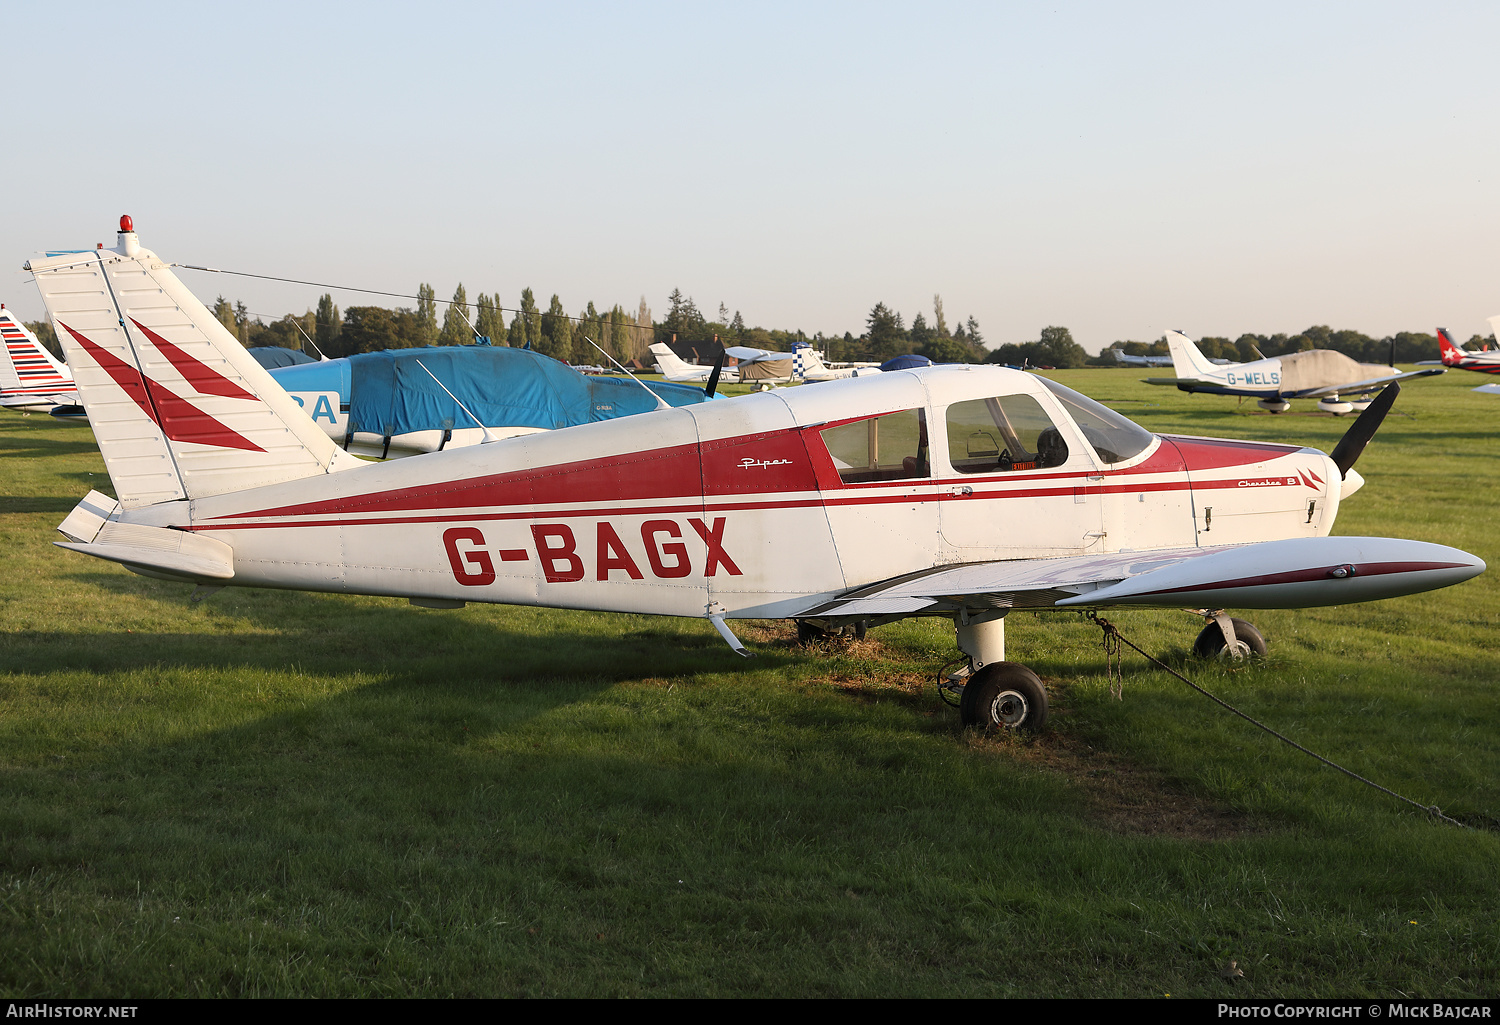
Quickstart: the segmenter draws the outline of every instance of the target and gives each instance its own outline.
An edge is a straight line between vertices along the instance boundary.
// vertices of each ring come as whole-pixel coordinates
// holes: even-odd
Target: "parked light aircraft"
[[[825,362],[821,354],[808,343],[798,341],[793,343],[793,379],[799,381],[818,382],[871,375],[880,373],[879,364],[874,362],[853,362],[830,365]]]
[[[13,313],[0,304],[0,341],[3,345],[0,361],[0,407],[26,412],[51,412],[59,407],[75,405],[78,401],[78,392],[69,367],[57,361]]]
[[[1320,410],[1341,414],[1349,413],[1357,406],[1340,396],[1365,396],[1395,381],[1443,373],[1443,367],[1401,373],[1392,367],[1359,363],[1333,350],[1309,350],[1247,363],[1213,364],[1189,337],[1176,330],[1166,334],[1176,378],[1149,378],[1146,383],[1157,385],[1174,385],[1181,391],[1257,397],[1261,407],[1273,413],[1286,412],[1291,398],[1318,398]]]
[[[1500,375],[1500,350],[1494,349],[1478,351],[1468,351],[1454,344],[1445,328],[1437,328],[1442,365],[1452,368]],[[1492,324],[1500,320],[1500,316],[1491,319]],[[1496,328],[1500,331],[1500,324],[1496,324]]]
[[[877,363],[854,363],[831,367],[824,363],[820,354],[807,342],[793,342],[793,353],[784,353],[743,346],[731,346],[724,349],[725,355],[737,359],[737,366],[723,368],[719,379],[725,383],[788,384],[806,381],[818,382],[880,373]],[[665,343],[653,343],[649,349],[657,361],[657,369],[670,382],[705,382],[713,375],[714,367],[691,364],[684,361]]]
[[[1117,346],[1112,346],[1104,351],[1112,355],[1117,364],[1131,366],[1164,367],[1173,365],[1173,358],[1170,354],[1166,355],[1156,355],[1138,356],[1127,354]],[[1222,358],[1212,358],[1208,361],[1218,366],[1228,364],[1230,360]]]
[[[794,358],[792,354],[775,352],[749,347],[731,346],[724,349],[725,356],[736,358],[737,366],[720,368],[718,380],[723,383],[746,383],[771,384],[790,383],[794,381]],[[707,382],[714,374],[716,367],[690,364],[683,360],[665,343],[658,342],[648,348],[657,361],[656,368],[669,382]]]
[[[1120,348],[1113,346],[1104,350],[1113,357],[1116,363],[1131,366],[1163,367],[1172,365],[1172,357],[1168,355],[1155,355],[1139,356],[1127,354]]]
[[[1219,648],[1244,644],[1237,623],[1216,609],[1338,605],[1429,590],[1466,580],[1485,569],[1481,559],[1436,543],[1328,535],[1341,502],[1363,483],[1352,465],[1396,394],[1391,388],[1352,427],[1331,455],[1299,446],[1156,436],[1092,400],[1037,376],[991,366],[938,366],[673,408],[382,464],[355,460],[322,432],[132,231],[121,231],[117,248],[38,258],[27,265],[60,332],[118,499],[92,492],[62,521],[60,546],[208,591],[232,585],[395,596],[440,609],[475,601],[706,618],[742,654],[728,620],[787,617],[827,628],[921,616],[952,617],[970,671],[950,677],[965,721],[1003,727],[1034,727],[1046,719],[1046,692],[1033,672],[1005,659],[1004,622],[1010,610],[1080,610],[1113,607],[1205,607]]]

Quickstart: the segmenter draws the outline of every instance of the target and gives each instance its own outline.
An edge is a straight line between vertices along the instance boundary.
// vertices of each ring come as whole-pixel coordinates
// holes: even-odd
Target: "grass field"
[[[1111,696],[1097,630],[1076,615],[1013,616],[1009,657],[1034,667],[1053,691],[1053,725],[1035,739],[967,733],[932,689],[932,673],[955,654],[951,623],[894,623],[841,650],[799,650],[786,623],[751,624],[740,634],[762,657],[738,660],[704,622],[473,605],[457,613],[414,609],[402,601],[229,589],[194,605],[190,591],[52,547],[55,526],[89,488],[108,489],[88,428],[6,413],[0,420],[0,987],[5,997],[321,995],[800,996],[1494,996],[1500,992],[1500,832],[1446,826],[1283,747],[1126,652],[1122,701]],[[1379,783],[1483,827],[1500,817],[1499,570],[1455,588],[1366,606],[1249,614],[1271,642],[1270,658],[1242,669],[1194,662],[1186,654],[1200,623],[1178,612],[1112,615],[1126,635],[1254,716]],[[1369,484],[1342,508],[1337,530],[1452,543],[1500,566],[1495,517],[1500,464],[1500,399],[1470,393],[1480,375],[1454,373],[1409,385],[1359,467]],[[1332,446],[1349,421],[1302,411],[1274,417],[1224,399],[1144,386],[1126,369],[1051,373],[1156,430]]]

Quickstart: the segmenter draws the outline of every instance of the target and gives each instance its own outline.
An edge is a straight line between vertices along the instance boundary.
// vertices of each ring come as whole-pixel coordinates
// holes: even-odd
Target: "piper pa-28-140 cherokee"
[[[996,367],[940,366],[675,408],[374,465],[352,458],[323,433],[133,232],[122,230],[117,248],[33,260],[29,265],[64,344],[119,501],[91,492],[60,526],[63,547],[208,589],[236,585],[397,596],[426,607],[453,608],[475,601],[707,618],[741,654],[727,619],[788,617],[825,630],[927,614],[953,618],[970,670],[954,679],[965,721],[1028,728],[1046,719],[1046,692],[1030,669],[1004,660],[1004,618],[1009,611],[1125,607],[1286,608],[1344,604],[1423,591],[1464,581],[1485,569],[1482,560],[1452,548],[1417,541],[1328,536],[1340,502],[1363,483],[1351,465],[1395,394],[1387,391],[1329,455],[1297,446],[1156,436],[1086,397],[1033,375]],[[1244,644],[1227,615],[1207,612],[1220,647]]]

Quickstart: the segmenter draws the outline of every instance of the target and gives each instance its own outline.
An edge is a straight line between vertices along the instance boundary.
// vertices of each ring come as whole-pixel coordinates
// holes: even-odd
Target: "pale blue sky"
[[[458,282],[514,303],[525,285],[577,312],[587,302],[633,306],[643,294],[659,317],[677,286],[713,315],[721,301],[761,326],[857,334],[877,299],[912,317],[942,293],[950,323],[973,313],[990,344],[1034,339],[1043,325],[1065,324],[1091,352],[1120,338],[1296,331],[1317,322],[1379,334],[1445,325],[1466,338],[1500,309],[1493,255],[1500,240],[1499,6],[1488,4],[1303,3],[761,4],[268,4],[232,9],[210,4],[24,4],[6,14],[5,130],[14,145],[1,173],[4,256],[15,269],[36,250],[112,244],[119,213],[132,213],[143,243],[169,260],[407,292],[427,280],[446,298]],[[180,272],[206,300],[221,292],[270,315],[309,307],[320,291]],[[0,299],[33,319],[42,307],[26,274],[0,278]],[[335,293],[341,306],[374,300]]]

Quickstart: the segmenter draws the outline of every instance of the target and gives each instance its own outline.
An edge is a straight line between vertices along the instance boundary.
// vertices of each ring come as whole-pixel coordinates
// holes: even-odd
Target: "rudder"
[[[28,262],[74,374],[80,395],[122,507],[129,509],[166,501],[201,498],[339,470],[360,462],[337,448],[156,255],[140,247],[133,231],[121,230],[118,248],[54,256]]]

